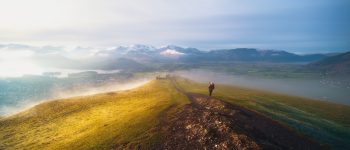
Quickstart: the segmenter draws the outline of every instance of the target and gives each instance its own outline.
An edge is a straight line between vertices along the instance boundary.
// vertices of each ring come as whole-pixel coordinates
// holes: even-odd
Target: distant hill
[[[38,55],[32,59],[38,64],[41,64],[45,67],[75,69],[92,69],[111,70],[116,69],[144,71],[154,69],[165,64],[169,65],[176,63],[180,63],[184,64],[189,63],[198,63],[207,62],[211,63],[222,62],[257,62],[280,63],[306,63],[315,62],[335,54],[313,54],[301,55],[281,50],[264,50],[252,48],[219,49],[215,50],[203,51],[196,48],[175,46],[176,45],[171,45],[160,47],[156,47],[136,44],[136,45],[112,47],[109,48],[87,51],[88,55],[78,58],[67,55],[53,53],[53,54]]]
[[[85,60],[81,62],[81,67],[79,68],[88,69],[92,69],[111,70],[115,70],[134,71],[149,71],[153,69],[151,66],[148,66],[143,63],[136,61],[131,58],[121,57],[111,57],[109,58],[102,58],[104,59],[98,58]]]
[[[316,62],[312,63],[308,65],[308,68],[319,70],[320,70],[327,74],[341,76],[346,75],[350,75],[350,51],[348,52],[347,52],[333,56],[328,57]]]
[[[192,57],[188,57],[188,58],[203,61],[231,61],[252,62],[277,62],[288,63],[309,62],[316,61],[326,57],[328,56],[321,54],[299,55],[291,53],[285,51],[269,50],[261,50],[250,48],[238,48],[236,49],[232,49],[214,50],[204,53],[198,55],[198,54]]]
[[[115,69],[127,71],[148,71],[160,69],[188,68],[195,67],[204,63],[216,64],[219,63],[258,63],[262,62],[267,63],[302,63],[306,64],[312,62],[318,61],[335,54],[314,54],[300,55],[284,51],[270,50],[262,50],[251,48],[245,48],[227,49],[204,51],[194,48],[188,48],[172,45],[165,46],[157,48],[151,46],[139,45],[133,45],[129,46],[123,46],[117,47],[104,51],[99,51],[91,60],[85,60],[80,64],[84,64],[84,69],[94,68],[93,69],[113,70]]]
[[[284,51],[276,50],[260,50],[252,48],[221,49],[219,50],[202,51],[195,48],[185,48],[177,46],[171,45],[166,46],[158,48],[151,47],[151,46],[134,45],[129,47],[120,47],[116,48],[114,53],[121,57],[125,57],[133,59],[137,61],[137,59],[142,59],[142,61],[148,60],[149,61],[159,61],[163,62],[176,60],[178,62],[200,62],[223,61],[229,61],[252,62],[274,62],[289,63],[312,62],[320,60],[329,56],[326,54],[316,54],[300,55]]]

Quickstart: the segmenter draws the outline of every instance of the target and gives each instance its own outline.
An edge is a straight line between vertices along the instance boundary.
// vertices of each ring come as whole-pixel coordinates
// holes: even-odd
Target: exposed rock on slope
[[[160,149],[299,149],[324,149],[322,146],[296,133],[292,130],[260,114],[238,106],[227,103],[217,99],[197,94],[187,94],[192,102],[193,103],[187,105],[168,121],[167,125],[162,128],[166,138]]]

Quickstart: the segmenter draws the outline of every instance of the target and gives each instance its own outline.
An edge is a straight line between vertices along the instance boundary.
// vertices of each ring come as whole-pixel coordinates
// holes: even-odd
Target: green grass
[[[249,89],[235,86],[221,85],[216,85],[216,89],[214,91],[214,97],[254,110],[293,128],[301,133],[314,139],[322,143],[325,143],[335,149],[350,149],[350,108],[349,106],[299,97],[258,90]],[[177,78],[176,80],[177,84],[185,90],[189,92],[208,94],[207,88],[207,84],[194,82],[190,80],[182,78]]]
[[[113,148],[122,149],[134,149],[140,145],[143,149],[151,148],[154,144],[160,140],[162,135],[158,132],[159,118],[164,111],[171,106],[176,106],[171,108],[176,109],[189,102],[186,97],[176,91],[169,81],[165,80],[154,80],[149,83],[136,89],[127,91],[101,94],[90,96],[77,97],[66,99],[49,101],[38,105],[28,110],[12,116],[0,119],[0,149],[109,149]]]
[[[198,65],[198,68],[210,70],[214,71],[223,72],[239,75],[244,75],[260,77],[271,78],[300,78],[307,79],[312,78],[312,79],[321,77],[320,76],[320,72],[315,70],[306,69],[304,65],[298,64],[292,64],[260,63],[250,63],[220,62],[217,62],[213,63],[205,63]]]
[[[160,116],[169,108],[173,108],[167,111],[169,116],[185,104],[189,102],[186,97],[178,92],[168,80],[154,80],[149,83],[141,87],[129,91],[105,93],[96,95],[49,101],[38,105],[30,109],[9,117],[0,118],[0,149],[109,149],[113,148],[120,149],[134,149],[140,145],[142,149],[148,149],[161,140],[162,136],[159,131]],[[234,86],[220,85],[216,85],[214,96],[224,100],[259,112],[265,115],[291,127],[303,134],[323,143],[325,143],[336,149],[349,149],[350,137],[350,107],[348,106],[304,98],[257,90],[248,89]],[[207,94],[207,85],[181,78],[177,78],[176,81],[179,86],[189,92]]]

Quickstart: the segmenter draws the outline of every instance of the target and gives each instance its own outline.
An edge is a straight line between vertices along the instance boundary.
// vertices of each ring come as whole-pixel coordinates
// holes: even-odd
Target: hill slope
[[[209,96],[199,94],[187,93],[187,94],[191,101],[191,104],[187,104],[181,111],[177,112],[169,122],[169,126],[165,129],[165,140],[160,149],[255,149],[291,149],[306,150],[315,149],[319,150],[326,149],[318,143],[312,141],[298,134],[289,128],[258,113],[240,106],[231,104]]]
[[[5,118],[0,121],[0,149],[109,149],[114,148],[118,149],[125,148],[129,149],[136,146],[147,147],[152,146],[159,138],[158,127],[160,114],[167,109],[179,107],[188,102],[186,97],[177,92],[168,81],[153,81],[142,87],[129,91],[114,93],[110,93],[52,101],[43,103],[11,117]]]
[[[254,149],[267,148],[284,148],[297,149],[320,148],[319,144],[309,140],[310,137],[321,143],[325,143],[335,149],[348,149],[350,141],[350,107],[348,106],[318,101],[297,97],[224,85],[218,85],[214,92],[214,98],[209,98],[203,95],[207,93],[206,84],[197,83],[183,78],[176,78],[173,82],[164,79],[152,81],[143,87],[128,91],[114,93],[114,92],[89,96],[58,100],[43,103],[23,112],[0,120],[0,149],[131,149],[167,148],[172,149],[181,148],[198,148],[229,149],[234,147],[239,149],[250,148]],[[302,134],[307,137],[300,136]]]
[[[214,93],[214,97],[236,105],[239,105],[258,112],[281,123],[293,128],[301,133],[321,143],[324,143],[335,149],[343,149],[345,150],[350,148],[350,106],[320,101],[301,97],[291,96],[280,94],[244,88],[232,86],[221,85],[217,85]],[[207,84],[199,83],[183,78],[177,78],[176,83],[187,92],[205,94],[207,94]]]
[[[313,69],[318,69],[323,71],[328,74],[340,76],[338,75],[350,75],[350,52],[346,52],[338,55],[328,57],[319,61],[309,64],[308,67],[310,67]]]

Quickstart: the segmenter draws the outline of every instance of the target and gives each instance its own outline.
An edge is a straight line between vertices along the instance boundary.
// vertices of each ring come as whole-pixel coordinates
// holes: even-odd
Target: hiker
[[[213,82],[209,82],[209,88],[208,86],[209,92],[209,96],[211,96],[213,91],[215,88],[215,86]]]

